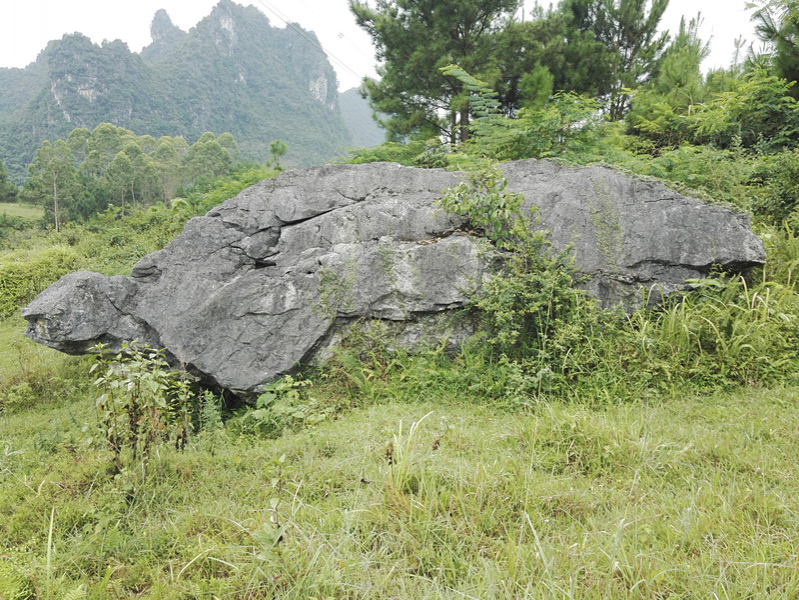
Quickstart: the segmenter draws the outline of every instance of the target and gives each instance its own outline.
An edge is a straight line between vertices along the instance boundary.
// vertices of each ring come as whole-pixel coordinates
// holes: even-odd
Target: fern
[[[87,587],[83,584],[78,584],[78,585],[64,593],[60,598],[60,600],[85,600],[87,597]]]
[[[444,75],[453,77],[459,80],[469,93],[469,107],[475,118],[471,125],[472,133],[478,137],[487,134],[495,127],[503,125],[502,110],[498,95],[487,83],[472,76],[458,65],[450,64],[440,69]]]
[[[205,391],[201,399],[200,422],[200,430],[209,433],[217,430],[223,427],[222,414],[222,400],[221,396],[218,397],[209,391]]]

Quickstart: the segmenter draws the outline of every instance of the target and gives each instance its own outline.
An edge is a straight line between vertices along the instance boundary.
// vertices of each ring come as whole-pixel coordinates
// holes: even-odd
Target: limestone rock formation
[[[451,320],[452,310],[468,305],[470,294],[495,267],[496,254],[477,238],[464,232],[466,219],[439,211],[434,203],[443,190],[459,182],[463,174],[382,164],[328,166],[288,172],[255,185],[205,215],[188,221],[183,233],[162,250],[142,258],[128,277],[108,277],[86,272],[73,273],[51,286],[23,310],[30,338],[65,352],[82,354],[100,340],[115,349],[132,340],[166,349],[169,357],[209,384],[250,393],[329,348],[352,321],[363,318],[392,326],[399,344],[412,344],[450,334],[456,342],[470,331],[468,321]],[[658,287],[665,294],[683,286],[686,279],[704,276],[715,263],[741,270],[764,262],[762,242],[749,229],[747,216],[676,194],[659,184],[631,179],[605,167],[565,168],[548,162],[531,160],[502,164],[510,190],[524,193],[527,207],[539,206],[540,226],[549,230],[555,246],[573,244],[577,267],[591,278],[587,288],[606,305],[640,302],[642,288]]]
[[[182,40],[186,37],[187,33],[182,30],[172,22],[166,10],[160,8],[155,14],[151,26],[151,33],[152,43],[144,48],[141,53],[141,57],[146,61],[153,62],[161,59]]]
[[[577,268],[591,278],[586,288],[606,307],[621,303],[629,307],[640,306],[642,288],[656,300],[684,287],[686,279],[705,277],[715,264],[732,271],[744,271],[766,261],[762,241],[752,233],[748,215],[698,201],[670,190],[658,182],[636,179],[606,167],[567,168],[548,161],[527,160],[504,163],[501,170],[508,180],[508,190],[524,193],[524,211],[537,205],[542,227],[550,231],[552,244],[560,248],[573,243]]]

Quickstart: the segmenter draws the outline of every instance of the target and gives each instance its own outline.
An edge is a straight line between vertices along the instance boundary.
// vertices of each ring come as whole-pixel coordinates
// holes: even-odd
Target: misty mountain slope
[[[221,0],[211,13],[187,33],[174,26],[164,10],[157,11],[151,30],[154,41],[139,54],[130,52],[126,44],[118,40],[97,45],[81,34],[70,34],[50,43],[33,64],[24,69],[0,69],[0,85],[7,82],[6,91],[0,92],[0,156],[17,181],[24,177],[35,150],[45,139],[65,138],[76,126],[92,129],[104,121],[133,130],[137,134],[184,136],[190,144],[206,131],[232,133],[238,142],[241,155],[259,160],[267,159],[269,143],[280,138],[290,147],[284,162],[295,165],[319,164],[342,153],[341,149],[354,143],[339,106],[335,73],[326,56],[293,28],[273,28],[265,15],[252,6],[244,7],[229,0]],[[304,32],[313,41],[315,34]]]
[[[372,118],[372,110],[367,100],[362,98],[358,88],[352,88],[340,94],[339,100],[344,121],[352,134],[354,148],[377,146],[384,142],[386,133]]]

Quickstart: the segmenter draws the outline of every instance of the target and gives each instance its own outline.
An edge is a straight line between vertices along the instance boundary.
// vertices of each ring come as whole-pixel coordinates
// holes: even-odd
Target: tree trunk
[[[469,127],[470,123],[470,115],[468,106],[461,109],[460,114],[460,141],[465,142],[469,139],[470,135]]]
[[[57,176],[54,175],[53,180],[53,187],[54,209],[54,215],[56,233],[60,231],[59,210],[58,201]]]

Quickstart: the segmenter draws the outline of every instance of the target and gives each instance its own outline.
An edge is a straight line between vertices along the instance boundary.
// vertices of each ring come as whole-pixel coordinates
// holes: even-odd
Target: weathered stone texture
[[[288,172],[255,185],[203,216],[189,220],[183,233],[164,249],[141,259],[129,277],[107,277],[87,272],[72,273],[49,288],[23,310],[30,338],[65,352],[83,353],[100,340],[115,349],[132,340],[166,349],[169,357],[210,384],[251,393],[335,344],[347,323],[363,318],[410,325],[388,327],[398,333],[399,344],[418,345],[426,332],[460,341],[469,331],[468,322],[450,324],[445,315],[468,304],[470,294],[492,270],[496,256],[482,241],[461,231],[468,224],[464,218],[446,214],[434,205],[443,190],[459,182],[463,174],[382,164],[327,166]],[[509,190],[525,194],[525,207],[539,206],[540,226],[550,231],[554,246],[573,244],[577,268],[591,278],[586,287],[605,305],[640,303],[642,287],[667,294],[683,286],[686,279],[705,276],[714,263],[741,270],[764,262],[763,248],[744,215],[684,197],[656,183],[635,180],[604,167],[566,168],[544,161],[531,160],[502,164]]]

